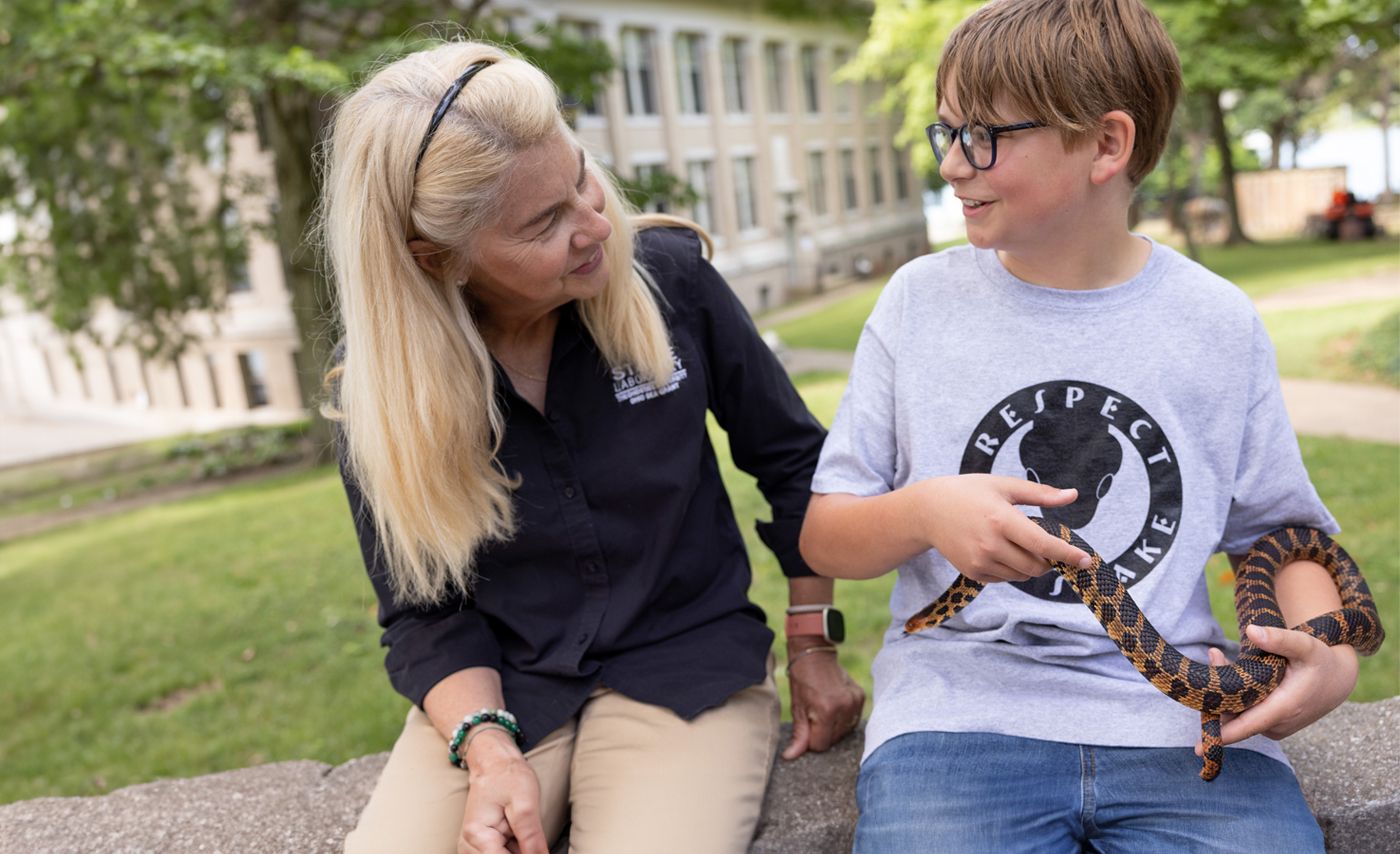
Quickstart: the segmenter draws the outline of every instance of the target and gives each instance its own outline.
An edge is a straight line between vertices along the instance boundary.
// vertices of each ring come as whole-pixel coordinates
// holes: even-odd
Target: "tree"
[[[135,344],[147,356],[171,356],[191,342],[182,320],[191,311],[218,311],[245,250],[246,228],[229,214],[238,196],[267,193],[232,172],[227,153],[231,135],[255,127],[271,155],[276,200],[271,220],[301,340],[298,372],[304,401],[313,408],[333,339],[328,283],[306,238],[319,195],[313,156],[336,98],[371,61],[395,58],[413,48],[424,20],[491,33],[485,0],[460,9],[448,0],[316,0],[310,3],[281,0],[5,0],[0,15],[0,214],[13,214],[23,230],[3,253],[9,281],[64,332],[92,334],[92,312],[106,301],[122,309],[129,320],[119,342]],[[612,61],[604,46],[544,28],[516,45],[555,77],[563,90],[582,100],[597,92]],[[196,173],[213,176],[214,199],[201,190]],[[328,430],[316,419],[320,447],[328,447]]]

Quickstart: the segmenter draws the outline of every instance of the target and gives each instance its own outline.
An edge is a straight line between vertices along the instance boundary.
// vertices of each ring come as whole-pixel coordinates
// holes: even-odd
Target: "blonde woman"
[[[746,598],[751,571],[705,427],[709,411],[727,431],[734,462],[755,476],[774,514],[758,531],[791,580],[788,658],[796,726],[784,756],[825,749],[855,726],[865,697],[835,661],[831,582],[812,576],[797,552],[797,539],[823,434],[688,227],[641,228],[559,115],[556,87],[532,65],[491,45],[458,41],[413,54],[380,70],[339,108],[328,146],[323,228],[345,330],[342,362],[334,372],[345,485],[369,574],[379,599],[390,681],[413,705],[374,794],[345,846],[349,852],[544,852],[570,823],[570,846],[578,852],[743,852],[754,832],[777,738],[778,712],[764,614]]]

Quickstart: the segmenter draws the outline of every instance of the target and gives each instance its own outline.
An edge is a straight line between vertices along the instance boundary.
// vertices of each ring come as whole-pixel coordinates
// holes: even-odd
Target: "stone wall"
[[[387,755],[376,754],[333,767],[310,761],[284,762],[194,778],[135,785],[100,797],[39,799],[0,806],[0,854],[144,854],[148,852],[236,852],[316,854],[337,852],[371,791]],[[1324,720],[1282,743],[1296,768],[1304,792],[1326,834],[1328,850],[1340,854],[1400,854],[1400,697],[1369,704],[1347,703]],[[826,754],[810,754],[792,762],[778,761],[751,854],[842,854],[849,852],[855,820],[854,781],[861,745],[857,734]]]

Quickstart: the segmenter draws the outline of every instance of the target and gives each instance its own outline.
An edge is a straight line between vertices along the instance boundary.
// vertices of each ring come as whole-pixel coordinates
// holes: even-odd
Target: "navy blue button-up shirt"
[[[697,235],[687,229],[649,229],[638,236],[637,257],[657,281],[677,367],[671,381],[660,388],[607,365],[571,305],[563,307],[553,344],[544,415],[515,394],[503,371],[496,371],[506,425],[499,461],[521,483],[514,494],[517,535],[480,552],[474,594],[428,608],[394,602],[367,505],[352,478],[344,480],[363,555],[377,595],[389,676],[394,688],[417,705],[441,679],[470,666],[498,668],[507,706],[519,719],[529,749],[574,715],[600,682],[638,701],[669,707],[687,720],[766,677],[766,657],[773,638],[762,611],[746,597],[752,573],[706,428],[707,410],[726,431],[735,465],[753,476],[772,509],[772,522],[759,522],[757,531],[789,577],[812,574],[798,554],[798,536],[824,431],[811,415],[725,281],[702,257]]]

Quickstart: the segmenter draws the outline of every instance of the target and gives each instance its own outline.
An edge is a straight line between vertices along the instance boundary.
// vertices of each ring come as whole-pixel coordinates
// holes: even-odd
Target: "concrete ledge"
[[[310,761],[285,762],[194,778],[134,785],[101,797],[36,799],[0,806],[0,851],[4,854],[131,854],[151,852],[294,852],[304,854],[337,852],[371,791],[387,755],[379,753],[333,767]],[[1326,834],[1328,850],[1340,854],[1400,854],[1400,697],[1369,704],[1347,703],[1323,721],[1284,742],[1306,796]],[[777,764],[751,854],[843,854],[849,852],[855,820],[854,784],[861,739],[853,736],[829,753]]]

